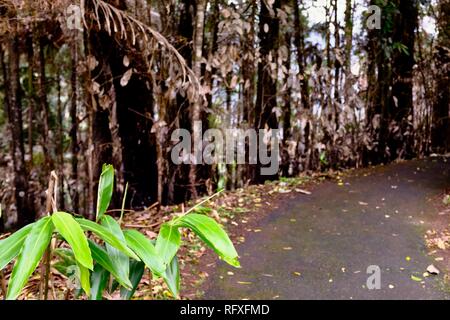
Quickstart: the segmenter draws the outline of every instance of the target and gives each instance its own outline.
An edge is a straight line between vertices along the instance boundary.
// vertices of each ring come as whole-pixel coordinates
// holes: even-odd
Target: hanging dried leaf
[[[125,67],[129,67],[130,63],[130,62],[129,58],[126,54],[123,59],[123,64]]]
[[[89,71],[93,71],[98,65],[99,63],[93,55],[89,55],[88,57],[87,55],[87,65],[89,69]]]
[[[121,77],[120,83],[122,87],[125,87],[127,85],[131,78],[133,73],[133,71],[132,69],[128,69],[130,70],[126,71],[122,78]]]

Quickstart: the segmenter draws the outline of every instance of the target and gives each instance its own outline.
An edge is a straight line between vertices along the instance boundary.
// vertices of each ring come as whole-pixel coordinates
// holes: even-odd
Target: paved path
[[[263,232],[247,234],[245,243],[237,247],[241,257],[242,269],[236,270],[220,262],[205,285],[205,298],[212,299],[429,299],[450,298],[449,292],[443,289],[441,276],[425,278],[423,283],[411,280],[411,274],[421,278],[428,265],[435,261],[427,254],[423,239],[430,217],[438,213],[428,200],[450,186],[450,161],[420,160],[391,165],[361,172],[369,173],[347,179],[344,186],[339,186],[334,182],[326,182],[316,187],[311,196],[301,196],[284,204],[259,222],[258,226]],[[365,286],[368,276],[366,270],[369,265],[378,265],[381,269],[381,290],[368,290]],[[235,275],[228,275],[229,270]]]

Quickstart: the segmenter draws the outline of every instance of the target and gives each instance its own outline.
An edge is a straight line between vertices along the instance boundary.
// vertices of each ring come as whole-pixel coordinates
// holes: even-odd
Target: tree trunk
[[[351,75],[351,62],[353,42],[353,7],[352,0],[346,0],[345,19],[345,67],[346,81]]]
[[[71,82],[70,80],[71,87],[70,110],[71,126],[69,134],[71,141],[71,151],[72,155],[71,162],[71,180],[73,185],[71,186],[72,200],[72,207],[74,212],[79,212],[79,203],[78,180],[78,158],[80,149],[78,139],[78,122],[77,102],[78,98],[77,81],[77,74],[78,52],[77,46],[74,44],[71,49]]]
[[[193,48],[194,50],[193,61],[192,65],[194,74],[199,82],[202,74],[201,63],[202,62],[204,27],[205,18],[206,0],[197,0],[196,16]],[[193,131],[193,135],[198,135],[193,141],[201,141],[204,132],[197,132],[195,129],[195,124],[202,120],[202,102],[201,97],[197,97],[191,106],[191,127]],[[190,164],[189,179],[191,192],[193,199],[197,198],[197,165],[201,164]],[[196,151],[196,146],[193,146],[192,150]],[[197,155],[193,154],[195,158]]]
[[[300,13],[300,8],[303,4],[303,0],[294,0],[294,17],[295,37],[294,39],[297,50],[297,62],[299,70],[298,74],[300,85],[301,101],[302,107],[305,111],[310,112],[310,103],[309,96],[308,77],[305,71],[306,67],[306,61],[305,42],[304,35],[305,33],[303,19],[302,15]],[[308,170],[310,166],[311,152],[311,122],[309,119],[306,123],[305,128],[303,133],[306,156],[305,169]]]
[[[45,48],[44,39],[40,37],[36,39],[36,44],[37,52],[35,52],[36,56],[37,71],[39,75],[37,79],[37,84],[36,88],[38,92],[39,103],[42,116],[42,123],[43,125],[41,134],[42,138],[42,148],[44,155],[45,162],[43,176],[47,178],[51,170],[53,170],[53,160],[51,155],[52,151],[52,144],[49,137],[50,131],[50,115],[49,104],[47,98],[47,89],[46,66]]]
[[[262,0],[261,5],[259,21],[259,32],[261,60],[258,64],[258,76],[255,109],[255,130],[268,128],[271,129],[278,129],[278,120],[276,114],[272,111],[276,106],[277,87],[275,71],[272,66],[276,63],[275,59],[279,44],[279,37],[280,23],[277,14],[277,9],[281,9],[281,4],[280,0],[276,0],[269,9],[267,2]],[[254,182],[261,183],[267,180],[276,179],[277,175],[264,177],[260,176],[259,163],[254,173]]]
[[[437,51],[435,56],[437,69],[436,76],[436,99],[433,108],[432,144],[434,151],[442,153],[446,152],[450,150],[450,121],[449,117],[450,99],[450,88],[449,84],[450,76],[450,24],[450,0],[440,0],[438,8],[438,30],[439,30]]]
[[[22,91],[20,85],[20,72],[19,65],[20,55],[17,36],[11,36],[7,42],[7,66],[2,58],[2,66],[6,89],[8,93],[5,102],[8,119],[8,125],[11,136],[11,155],[13,159],[14,179],[14,194],[18,220],[17,223],[19,227],[30,223],[35,220],[35,216],[33,195],[30,190],[29,185],[29,179],[28,170],[25,163],[25,156],[23,131],[21,99]]]
[[[415,1],[403,1],[397,0],[397,7],[399,11],[394,20],[393,40],[394,44],[400,44],[401,48],[394,47],[393,68],[392,76],[393,81],[392,90],[392,107],[390,111],[390,118],[394,120],[399,130],[396,132],[390,132],[389,144],[391,159],[402,158],[410,158],[414,156],[413,147],[414,142],[413,113],[413,67],[415,63],[414,55],[415,49],[415,33],[418,23],[418,6]]]

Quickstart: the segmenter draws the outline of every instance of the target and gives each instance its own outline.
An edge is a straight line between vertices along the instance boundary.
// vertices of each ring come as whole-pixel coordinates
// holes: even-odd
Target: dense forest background
[[[94,211],[96,183],[103,163],[112,163],[116,169],[116,204],[117,208],[128,183],[127,208],[136,209],[181,202],[224,188],[233,189],[283,176],[293,176],[302,172],[379,164],[399,159],[446,152],[450,149],[449,103],[449,44],[450,0],[328,0],[318,1],[296,0],[128,0],[0,0],[0,200],[2,211],[0,228],[23,225],[45,214],[46,187],[52,170],[58,175],[58,208],[92,217]],[[281,129],[281,166],[277,176],[264,177],[259,175],[258,165],[219,164],[215,165],[174,165],[169,158],[172,147],[171,132],[178,128],[192,129],[194,121],[202,121],[204,128]],[[376,25],[376,11],[368,10],[373,4],[381,8],[381,25]]]

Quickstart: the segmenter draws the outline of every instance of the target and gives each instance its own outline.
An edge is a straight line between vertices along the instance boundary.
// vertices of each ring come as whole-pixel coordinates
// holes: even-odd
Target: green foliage
[[[134,230],[125,230],[125,236],[128,246],[136,252],[139,257],[152,272],[156,275],[160,276],[164,274],[165,268],[163,261],[161,257],[152,243],[149,239],[139,232]]]
[[[128,278],[128,276],[123,274],[120,269],[118,269],[116,264],[112,261],[110,256],[108,254],[105,249],[91,240],[89,240],[89,244],[92,255],[96,262],[100,264],[103,268],[113,275],[114,277],[120,284],[126,288],[131,289],[132,285]]]
[[[117,238],[116,236],[103,226],[89,220],[83,219],[76,219],[77,221],[83,229],[83,230],[92,232],[102,240],[106,243],[115,248],[121,251],[133,259],[140,260],[132,250],[128,248],[125,242]]]
[[[324,151],[320,153],[319,159],[321,164],[325,166],[328,166],[329,163],[327,159],[327,153],[328,152]]]
[[[150,270],[154,277],[162,277],[174,297],[179,297],[180,287],[180,273],[178,260],[176,256],[181,245],[181,237],[180,228],[189,228],[221,258],[232,266],[239,267],[238,255],[229,237],[216,221],[206,216],[210,209],[198,206],[193,213],[178,217],[162,225],[155,244],[137,230],[122,230],[120,223],[106,214],[112,195],[114,176],[114,167],[105,165],[100,180],[98,194],[97,223],[85,219],[75,218],[67,212],[57,212],[23,228],[4,240],[0,241],[0,270],[17,257],[8,286],[7,299],[16,299],[39,264],[46,250],[52,250],[49,246],[54,235],[58,239],[67,243],[68,247],[58,247],[52,252],[59,260],[52,266],[70,279],[75,277],[84,292],[91,300],[99,300],[103,298],[105,291],[113,292],[119,288],[122,299],[131,299],[137,289],[146,267]],[[86,232],[91,232],[100,239],[103,244],[87,238]]]
[[[102,217],[106,211],[109,206],[112,197],[114,185],[114,169],[112,165],[103,165],[103,167],[99,182],[97,204],[97,209],[96,218],[98,222]]]
[[[158,253],[159,253],[164,264],[167,265],[171,262],[173,258],[176,254],[181,244],[181,235],[177,227],[172,224],[166,223],[161,226],[159,234],[157,238],[156,245],[156,249]]]
[[[111,260],[111,261],[120,274],[125,278],[129,275],[130,271],[130,264],[128,256],[119,250],[107,243],[105,245],[107,253]],[[124,243],[126,243],[125,238],[120,226],[112,217],[108,216],[104,216],[102,219],[102,225],[106,228],[115,236]]]
[[[75,258],[80,264],[89,269],[93,271],[93,263],[88,244],[87,239],[80,226],[70,214],[63,212],[57,212],[52,215],[52,221],[56,229],[69,244],[74,252]]]
[[[406,55],[409,56],[410,54],[407,46],[399,42],[394,42],[392,45],[393,50],[396,51],[397,51]]]
[[[14,266],[9,283],[6,299],[11,300],[16,299],[32,274],[38,265],[51,240],[52,234],[54,229],[51,217],[45,217],[34,224],[24,242],[23,246]]]
[[[15,233],[8,238],[4,240],[0,241],[0,270],[4,268],[8,264],[19,254],[24,242],[33,226],[33,224],[30,224]]]
[[[229,264],[236,267],[240,267],[238,259],[238,255],[231,241],[225,231],[220,227],[216,221],[211,218],[204,215],[196,214],[188,214],[174,221],[173,224],[179,227],[185,227],[191,229],[204,242],[216,252],[216,254]]]

